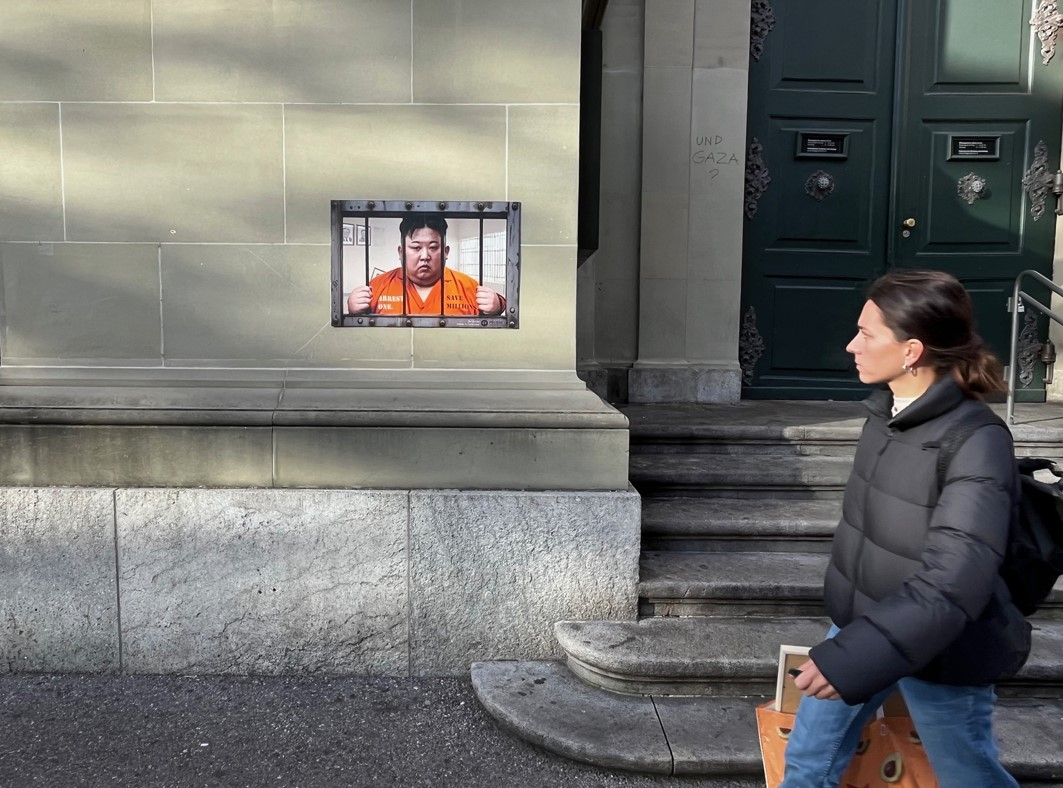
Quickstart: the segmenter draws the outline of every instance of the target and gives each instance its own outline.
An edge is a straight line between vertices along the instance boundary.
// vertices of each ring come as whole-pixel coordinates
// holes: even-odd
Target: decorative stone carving
[[[1031,215],[1034,221],[1039,220],[1044,214],[1047,195],[1050,187],[1047,169],[1048,162],[1047,147],[1043,139],[1036,144],[1034,151],[1034,157],[1030,167],[1023,176],[1022,182],[1023,188],[1029,198]]]
[[[756,214],[760,198],[766,191],[771,181],[770,175],[762,157],[763,147],[755,136],[749,147],[747,157],[745,179],[745,196],[744,211],[747,219],[752,219]]]
[[[805,190],[808,195],[818,201],[821,201],[832,193],[835,187],[835,182],[833,176],[822,170],[818,170],[809,176],[805,183]]]
[[[1039,358],[1041,343],[1038,336],[1036,315],[1030,308],[1025,311],[1024,325],[1018,337],[1017,352],[1018,378],[1023,388],[1029,387],[1033,381],[1035,365]]]
[[[1036,9],[1030,21],[1036,35],[1041,42],[1041,52],[1043,65],[1047,65],[1053,57],[1059,29],[1063,24],[1063,14],[1060,13],[1057,0],[1043,0]]]
[[[765,348],[765,343],[757,327],[757,319],[754,307],[750,306],[743,317],[739,340],[739,360],[742,373],[743,385],[751,385],[753,380],[753,373],[755,365],[764,352]]]
[[[957,184],[957,195],[969,205],[973,204],[976,200],[985,198],[988,192],[988,188],[986,179],[972,172],[960,178]]]
[[[775,24],[775,18],[773,10],[768,0],[752,0],[751,8],[750,53],[754,61],[759,61],[763,53],[765,40]]]

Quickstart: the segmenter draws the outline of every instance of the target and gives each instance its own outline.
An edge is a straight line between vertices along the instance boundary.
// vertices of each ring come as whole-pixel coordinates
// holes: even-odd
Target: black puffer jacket
[[[887,390],[877,392],[865,402],[871,412],[860,438],[825,581],[825,606],[840,633],[811,649],[812,660],[848,704],[861,703],[906,675],[950,685],[988,685],[1019,670],[1030,649],[1030,626],[1012,603],[999,571],[1018,488],[1011,435],[1002,424],[980,427],[962,446],[952,461],[939,498],[936,466],[941,439],[949,429],[986,405],[965,396],[956,381],[946,377],[891,420],[892,394]]]

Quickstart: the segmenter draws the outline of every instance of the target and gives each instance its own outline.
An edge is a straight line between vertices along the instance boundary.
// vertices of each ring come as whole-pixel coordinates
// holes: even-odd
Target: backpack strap
[[[949,429],[941,439],[937,462],[937,487],[939,496],[946,483],[948,468],[952,460],[966,441],[980,428],[992,424],[998,424],[1007,429],[1006,424],[988,408],[984,408],[978,413]]]

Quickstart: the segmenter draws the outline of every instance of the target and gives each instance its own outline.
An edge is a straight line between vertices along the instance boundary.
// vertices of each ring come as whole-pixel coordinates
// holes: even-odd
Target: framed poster
[[[445,202],[374,200],[333,200],[332,205],[332,325],[338,327],[519,328],[520,204],[509,202]]]

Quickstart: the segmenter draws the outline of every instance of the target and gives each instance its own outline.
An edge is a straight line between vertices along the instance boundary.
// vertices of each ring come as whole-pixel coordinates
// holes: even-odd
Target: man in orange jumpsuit
[[[445,243],[447,224],[442,216],[427,214],[413,214],[405,217],[400,224],[399,267],[375,277],[366,285],[352,289],[347,301],[348,312],[352,314],[369,313],[387,315],[409,314],[414,315],[496,315],[504,312],[506,301],[499,293],[478,283],[474,278],[444,266],[450,249]]]

